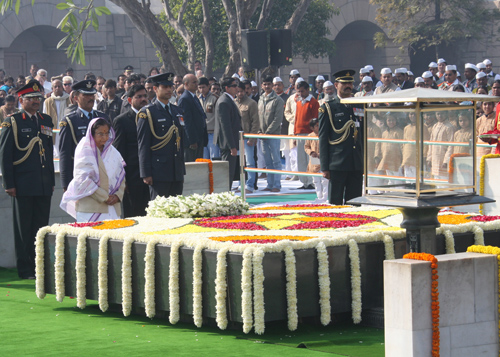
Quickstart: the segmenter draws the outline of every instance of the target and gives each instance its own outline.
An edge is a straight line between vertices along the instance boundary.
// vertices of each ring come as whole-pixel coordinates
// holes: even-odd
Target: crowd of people
[[[71,68],[49,80],[47,71],[32,64],[29,76],[18,76],[16,81],[0,70],[0,117],[2,124],[0,155],[4,189],[12,197],[19,272],[21,277],[32,277],[34,273],[32,241],[38,228],[49,223],[50,199],[55,184],[53,159],[57,158],[64,195],[60,206],[80,222],[144,215],[148,202],[156,197],[182,194],[186,163],[202,158],[229,161],[228,191],[232,189],[237,167],[240,133],[272,135],[265,137],[244,139],[244,153],[247,167],[271,170],[261,175],[267,181],[265,186],[258,188],[257,172],[249,172],[239,189],[250,195],[258,190],[280,192],[282,180],[300,180],[300,190],[315,190],[319,201],[342,204],[362,194],[363,160],[363,109],[339,103],[342,98],[377,95],[416,87],[500,96],[500,76],[493,73],[491,61],[465,65],[463,82],[456,67],[441,59],[428,65],[430,69],[417,78],[405,68],[382,68],[378,79],[372,66],[368,65],[359,70],[359,85],[354,85],[354,71],[346,70],[335,73],[333,82],[320,75],[309,85],[295,68],[291,71],[287,83],[279,77],[262,77],[260,89],[255,81],[246,79],[243,67],[232,76],[220,79],[204,77],[200,62],[195,63],[195,73],[182,76],[152,68],[147,75],[136,73],[130,65],[115,80],[91,73],[78,80]],[[414,150],[411,145],[391,143],[392,139],[415,140],[415,115],[399,115],[389,112],[373,115],[367,127],[369,137],[384,139],[369,149],[368,171],[390,177],[415,177]],[[426,130],[423,137],[436,141],[468,142],[472,140],[470,113],[438,111],[424,114]],[[442,180],[450,155],[467,152],[464,147],[431,146],[426,150],[427,168],[432,176]],[[493,130],[495,125],[495,105],[484,101],[477,111],[477,134]],[[481,156],[492,151],[490,147],[480,147],[476,153]]]

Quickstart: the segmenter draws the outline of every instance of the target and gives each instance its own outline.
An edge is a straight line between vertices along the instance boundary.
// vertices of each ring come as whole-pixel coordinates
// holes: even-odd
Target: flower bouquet
[[[231,192],[225,192],[221,193],[217,193],[198,195],[200,194],[194,194],[190,196],[172,196],[167,198],[159,196],[154,200],[149,202],[149,207],[146,209],[148,217],[163,218],[180,218],[211,217],[238,215],[246,213],[249,209],[249,204]]]

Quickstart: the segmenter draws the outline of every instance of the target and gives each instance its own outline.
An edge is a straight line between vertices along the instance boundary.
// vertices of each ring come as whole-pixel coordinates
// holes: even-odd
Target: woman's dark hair
[[[489,86],[483,85],[483,86],[479,86],[478,85],[477,90],[476,92],[480,90],[478,89],[482,89],[486,91],[487,94],[489,92],[488,87]]]
[[[91,134],[94,138],[97,128],[98,128],[102,126],[107,126],[109,130],[111,127],[110,123],[105,119],[103,118],[98,118],[94,123],[91,129]]]
[[[315,125],[319,123],[319,120],[317,118],[313,118],[309,121],[309,125],[311,129],[314,128]]]
[[[151,76],[153,71],[156,71],[158,75],[159,74],[161,73],[157,67],[153,67],[149,70],[148,77]]]
[[[459,92],[465,92],[465,89],[463,85],[461,84],[456,84],[452,86],[452,91]]]

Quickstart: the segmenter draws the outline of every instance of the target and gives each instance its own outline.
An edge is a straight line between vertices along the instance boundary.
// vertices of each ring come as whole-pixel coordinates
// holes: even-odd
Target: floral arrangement
[[[432,281],[431,286],[431,303],[432,325],[432,357],[439,357],[440,353],[440,334],[439,327],[440,309],[439,302],[438,279],[438,271],[437,273],[438,263],[437,259],[434,255],[426,253],[409,253],[405,255],[404,254],[403,259],[409,259],[427,261],[431,262],[431,277]]]
[[[247,212],[249,208],[249,204],[231,192],[225,192],[223,193],[217,193],[198,195],[200,194],[194,194],[190,196],[172,196],[167,198],[159,196],[154,200],[150,202],[148,208],[146,209],[148,217],[164,218],[189,217],[206,217],[225,216],[241,214]]]
[[[137,217],[133,219],[104,221],[94,225],[57,224],[43,228],[38,232],[36,240],[36,276],[37,296],[42,299],[45,295],[44,274],[44,239],[47,234],[56,234],[55,261],[55,288],[57,300],[62,300],[64,296],[64,249],[65,235],[78,236],[77,255],[77,299],[79,308],[85,306],[86,283],[85,264],[86,249],[85,238],[90,237],[99,239],[98,273],[99,305],[103,312],[108,309],[108,263],[107,256],[109,239],[123,240],[122,291],[123,314],[129,314],[132,304],[131,286],[132,266],[131,246],[136,242],[146,243],[145,268],[145,304],[147,317],[154,317],[156,312],[154,283],[155,279],[155,245],[164,244],[171,246],[169,273],[170,322],[175,323],[179,320],[180,308],[179,275],[179,248],[186,247],[193,249],[193,295],[194,321],[197,326],[202,325],[203,302],[201,293],[202,279],[203,249],[217,250],[216,277],[215,281],[217,324],[221,330],[227,328],[227,253],[240,253],[243,257],[241,273],[243,331],[248,334],[253,328],[256,333],[265,332],[264,279],[262,262],[265,255],[271,253],[282,253],[285,259],[288,323],[289,329],[297,329],[297,304],[295,250],[314,249],[317,255],[320,316],[322,324],[327,325],[331,320],[330,290],[330,285],[328,248],[338,246],[348,246],[351,274],[352,317],[354,322],[360,322],[362,309],[361,268],[358,245],[373,242],[384,243],[385,259],[395,259],[394,241],[404,239],[406,233],[399,226],[403,218],[399,210],[351,207],[339,207],[311,205],[316,209],[290,210],[262,210],[245,215],[225,209],[226,216],[195,218],[189,217],[191,207],[178,197],[179,203],[167,207],[157,203],[166,199],[161,197],[149,208],[150,212],[155,212],[158,216]],[[446,253],[454,253],[454,233],[473,232],[476,245],[484,245],[484,231],[500,230],[499,216],[481,216],[443,210],[438,216],[443,225],[436,232],[446,236]],[[236,198],[233,194],[217,194],[221,206]],[[171,211],[178,217],[180,212],[188,218],[163,218]],[[207,202],[198,195],[199,206]],[[206,207],[202,210],[210,213],[212,208]]]
[[[210,194],[214,192],[214,184],[213,169],[213,165],[212,161],[213,160],[200,158],[195,161],[196,162],[203,162],[208,163],[209,173],[209,192]]]
[[[500,249],[499,247],[489,246],[474,245],[468,247],[467,252],[471,252],[487,254],[493,254],[497,256],[498,272],[498,293],[499,297],[498,302],[499,304],[498,309],[500,312]],[[500,321],[499,323],[499,338],[500,336]]]

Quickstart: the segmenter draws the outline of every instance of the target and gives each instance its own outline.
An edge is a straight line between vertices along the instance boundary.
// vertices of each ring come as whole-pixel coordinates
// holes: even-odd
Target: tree
[[[320,29],[313,34],[314,40],[301,33],[302,45],[293,47],[301,54],[316,56],[333,51],[333,44],[325,38],[318,39],[314,34],[328,35],[328,30],[324,24],[335,12],[333,7],[326,0],[171,0],[162,2],[164,11],[161,18],[155,16],[150,9],[151,0],[109,0],[125,11],[136,28],[152,41],[165,65],[169,70],[182,75],[193,69],[194,63],[199,54],[204,54],[206,74],[211,75],[214,61],[218,66],[223,54],[227,64],[225,72],[229,74],[235,72],[241,63],[241,30],[252,28],[263,29],[267,26],[290,29],[293,35],[297,32],[303,18],[307,15],[315,14],[318,18],[311,18],[306,25],[315,24],[306,30]],[[67,50],[68,56],[74,61],[85,64],[85,58],[82,34],[91,24],[96,32],[99,27],[98,16],[111,13],[105,6],[96,7],[93,0],[81,0],[88,6],[77,6],[70,0],[65,0],[56,7],[68,12],[57,27],[67,34],[58,44],[58,48],[69,42]],[[0,13],[10,10],[18,12],[20,7],[20,0],[0,0]],[[169,25],[164,31],[160,18],[166,21]],[[312,2],[314,11],[307,11]],[[227,40],[222,40],[222,33],[226,33]],[[188,63],[188,68],[184,65],[182,59]],[[212,18],[217,19],[213,25]]]
[[[440,46],[450,45],[457,41],[473,38],[479,39],[495,36],[497,32],[495,29],[500,18],[500,12],[491,2],[484,0],[370,0],[371,4],[377,6],[377,14],[376,19],[380,26],[388,30],[388,36],[396,43],[400,45],[401,52],[405,52],[408,48],[414,51],[421,50],[434,46],[436,50],[436,58],[440,57],[439,52]],[[388,38],[382,33],[376,33],[374,39],[376,47],[384,47]]]

